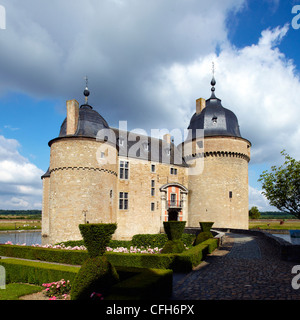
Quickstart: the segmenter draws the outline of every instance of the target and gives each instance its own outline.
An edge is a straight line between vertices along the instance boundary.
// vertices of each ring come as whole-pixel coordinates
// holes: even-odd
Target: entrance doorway
[[[168,221],[178,221],[178,211],[173,209],[169,209],[168,214]]]

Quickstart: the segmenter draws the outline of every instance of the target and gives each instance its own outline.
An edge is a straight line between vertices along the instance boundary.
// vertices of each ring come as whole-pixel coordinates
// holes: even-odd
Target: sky
[[[195,110],[195,100],[201,97],[209,99],[213,61],[215,66],[216,96],[222,100],[222,105],[235,113],[239,122],[241,135],[252,142],[251,159],[249,166],[249,208],[256,206],[262,211],[275,210],[261,193],[261,183],[257,181],[262,171],[284,162],[280,153],[283,149],[294,158],[300,159],[300,100],[298,96],[300,89],[300,28],[300,16],[297,11],[291,12],[297,1],[279,0],[180,0],[51,0],[0,0],[0,23],[0,209],[42,209],[42,184],[41,175],[48,169],[50,151],[48,141],[58,136],[61,124],[66,116],[66,100],[76,99],[80,104],[84,104],[85,75],[89,80],[89,104],[103,116],[111,127],[119,127],[119,121],[127,121],[128,130],[142,127],[149,135],[152,129],[186,129]]]

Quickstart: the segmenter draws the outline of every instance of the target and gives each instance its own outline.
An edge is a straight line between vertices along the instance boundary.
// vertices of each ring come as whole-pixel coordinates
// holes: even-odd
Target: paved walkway
[[[174,285],[173,296],[173,300],[300,300],[300,289],[296,290],[292,288],[291,282],[295,274],[291,273],[292,267],[299,263],[282,261],[277,252],[267,240],[259,237],[238,234],[226,233],[222,246],[206,258],[205,262],[201,263],[197,270],[193,271],[180,280]]]

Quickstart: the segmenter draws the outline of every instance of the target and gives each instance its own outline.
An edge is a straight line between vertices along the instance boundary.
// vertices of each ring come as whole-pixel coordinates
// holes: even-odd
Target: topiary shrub
[[[213,238],[213,236],[209,230],[209,232],[205,231],[207,232],[200,232],[197,236],[194,243],[195,246],[211,238]]]
[[[186,249],[182,240],[182,234],[184,230],[186,222],[187,221],[167,221],[169,222],[164,222],[164,228],[168,238],[168,240],[164,246],[161,252],[162,253],[164,254],[169,253],[180,253],[182,252]]]
[[[110,287],[118,282],[119,278],[116,270],[103,254],[105,253],[106,247],[111,239],[112,235],[116,229],[117,225],[115,224],[81,224],[79,227],[81,233],[86,247],[88,251],[89,258],[84,262],[77,275],[72,286],[71,295],[71,300],[85,300],[90,299],[91,294],[94,292],[101,293],[104,297],[108,295],[110,290]]]
[[[105,298],[110,292],[110,288],[119,281],[119,276],[114,266],[109,262],[105,256],[96,256],[98,257],[88,258],[83,264],[78,273],[72,286],[71,293],[71,300],[89,300],[93,292],[101,293]]]
[[[84,241],[84,244],[88,251],[90,257],[95,257],[99,255],[103,255],[104,254],[113,234],[117,228],[117,224],[107,224],[101,223],[99,224],[79,224],[79,228]]]
[[[199,222],[201,229],[202,232],[210,232],[210,230],[212,226],[214,223],[215,222]]]

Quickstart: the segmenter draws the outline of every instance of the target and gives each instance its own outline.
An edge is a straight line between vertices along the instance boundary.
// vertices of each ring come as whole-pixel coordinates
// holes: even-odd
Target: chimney
[[[200,98],[196,100],[196,114],[202,113],[201,112],[206,106],[206,102],[204,98]]]
[[[79,114],[79,104],[74,98],[73,100],[69,100],[66,102],[67,110],[67,125],[66,134],[69,135],[74,135],[77,129]]]
[[[163,140],[169,144],[171,143],[171,135],[170,134],[166,134],[163,136]]]

